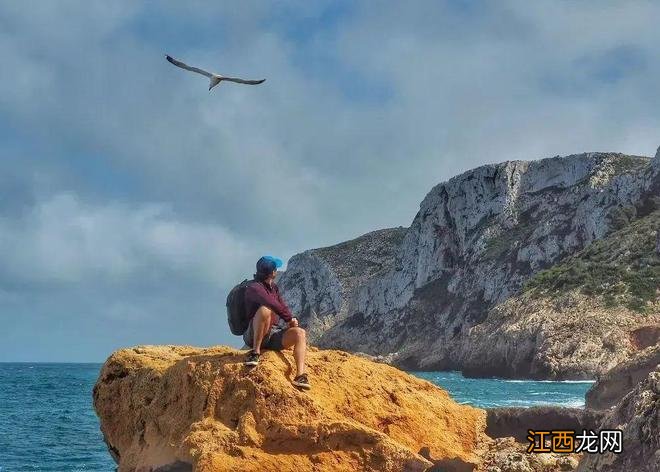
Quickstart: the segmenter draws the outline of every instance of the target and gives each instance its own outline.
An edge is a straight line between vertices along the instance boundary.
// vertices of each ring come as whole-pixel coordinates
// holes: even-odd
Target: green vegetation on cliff
[[[615,174],[619,175],[638,172],[646,168],[650,163],[650,158],[643,156],[634,156],[619,154],[613,154],[618,158],[613,163]]]
[[[660,210],[657,209],[649,214],[632,222],[602,239],[595,241],[581,251],[568,257],[558,264],[535,274],[522,289],[543,296],[560,294],[572,289],[580,289],[584,294],[601,296],[608,306],[625,306],[638,312],[647,312],[650,303],[658,299],[660,287],[660,256],[656,250],[657,233],[660,229]]]

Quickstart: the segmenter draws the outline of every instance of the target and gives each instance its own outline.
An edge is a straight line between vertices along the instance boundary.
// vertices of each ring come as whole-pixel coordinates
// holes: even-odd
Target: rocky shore
[[[487,409],[487,424],[486,433],[493,438],[501,438],[512,437],[517,441],[525,443],[528,430],[572,430],[576,431],[589,430],[597,431],[606,414],[605,412],[591,409],[558,407],[552,406],[543,406],[526,408],[521,407]]]
[[[591,454],[586,455],[579,465],[578,472],[619,472],[623,471],[640,472],[660,472],[660,365],[653,370],[611,409],[601,423],[600,428],[610,430],[621,430],[623,438],[621,453]]]
[[[657,344],[642,351],[635,357],[615,367],[603,375],[598,380],[586,394],[586,406],[591,409],[602,410],[610,408],[616,405],[653,371],[660,365],[660,345]]]
[[[618,402],[612,410],[603,411],[556,408],[505,408],[486,411],[455,403],[444,390],[388,365],[340,351],[310,349],[309,368],[314,388],[307,392],[299,391],[290,384],[294,362],[289,353],[267,351],[256,370],[243,367],[244,353],[227,347],[199,348],[180,346],[140,346],[115,352],[104,364],[94,390],[94,405],[109,452],[118,464],[118,472],[319,471],[359,471],[532,472],[588,471],[593,472],[659,472],[660,369],[656,368]],[[528,454],[525,433],[530,429],[622,429],[624,440],[622,454]]]

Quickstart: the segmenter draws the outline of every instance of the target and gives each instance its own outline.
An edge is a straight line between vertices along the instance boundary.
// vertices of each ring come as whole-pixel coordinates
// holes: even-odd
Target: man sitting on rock
[[[261,349],[281,350],[292,348],[297,370],[297,374],[292,383],[296,386],[308,390],[310,386],[305,369],[306,334],[304,329],[298,326],[298,320],[294,318],[280,294],[277,286],[274,281],[278,268],[282,266],[282,260],[270,256],[264,256],[257,261],[255,279],[245,288],[245,299],[246,315],[250,321],[248,328],[243,336],[246,345],[252,346],[244,365],[253,366],[258,366]]]

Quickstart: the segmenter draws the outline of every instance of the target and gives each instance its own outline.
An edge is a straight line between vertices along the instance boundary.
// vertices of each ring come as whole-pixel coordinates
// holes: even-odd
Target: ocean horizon
[[[116,466],[106,448],[93,407],[92,390],[103,363],[15,362],[0,362],[0,472],[101,472],[114,471]],[[408,372],[446,389],[458,403],[468,404],[483,408],[498,407],[554,405],[577,407],[584,407],[584,396],[592,381],[572,381],[558,382],[548,381],[464,378],[459,372]]]

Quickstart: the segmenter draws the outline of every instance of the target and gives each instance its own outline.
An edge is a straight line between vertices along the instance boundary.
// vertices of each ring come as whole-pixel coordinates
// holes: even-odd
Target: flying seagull
[[[206,76],[210,79],[209,90],[218,85],[222,81],[228,81],[242,84],[255,85],[263,83],[266,79],[256,80],[248,80],[232,77],[226,77],[219,74],[212,73],[199,68],[190,66],[167,55],[166,54],[166,59],[175,66]]]

